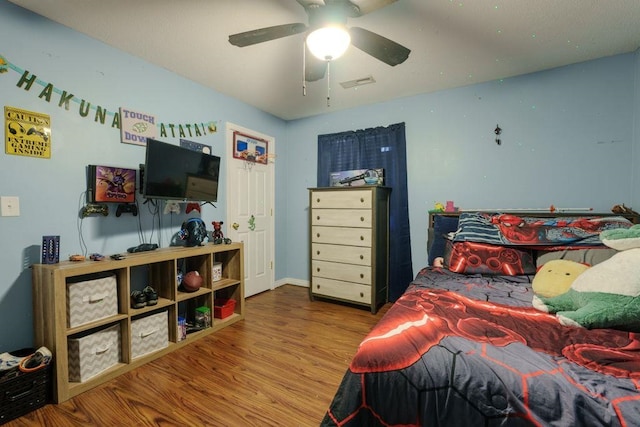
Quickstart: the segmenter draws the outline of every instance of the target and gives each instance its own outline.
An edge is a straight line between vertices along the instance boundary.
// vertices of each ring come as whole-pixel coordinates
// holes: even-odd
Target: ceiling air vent
[[[364,85],[371,84],[376,82],[374,78],[371,76],[361,78],[357,79],[340,83],[341,86],[345,89],[347,89]]]

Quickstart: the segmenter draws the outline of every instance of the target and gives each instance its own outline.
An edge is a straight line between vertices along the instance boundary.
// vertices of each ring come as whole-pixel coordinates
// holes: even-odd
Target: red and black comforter
[[[561,326],[554,317],[531,308],[532,295],[528,277],[463,275],[436,268],[423,270],[402,297],[395,303],[361,344],[322,422],[322,426],[420,426],[443,425],[468,426],[548,426],[625,426],[640,425],[640,334],[613,330],[591,330]]]

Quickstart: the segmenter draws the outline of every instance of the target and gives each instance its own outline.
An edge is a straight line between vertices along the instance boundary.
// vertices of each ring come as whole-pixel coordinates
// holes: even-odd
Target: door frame
[[[231,162],[242,161],[234,157],[233,134],[236,131],[268,141],[268,150],[269,154],[275,157],[276,151],[276,141],[275,137],[230,122],[226,122],[225,131],[225,142],[227,145],[227,164],[225,181],[226,180],[227,203],[226,212],[227,221],[230,221],[229,208],[232,205],[228,202],[232,191],[237,190],[232,184],[233,178],[233,170],[231,166]],[[269,245],[271,253],[269,281],[269,290],[275,289],[275,267],[276,263],[275,232],[275,166],[273,161],[268,160],[266,167],[270,168],[269,179],[268,185],[271,193],[269,202],[271,206],[272,213],[269,217],[269,226],[271,230],[271,235]],[[245,249],[245,263],[248,262],[248,256]]]

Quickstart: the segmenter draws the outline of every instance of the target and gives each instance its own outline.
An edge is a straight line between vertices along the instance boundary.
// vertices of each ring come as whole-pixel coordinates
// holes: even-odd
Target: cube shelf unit
[[[177,247],[163,248],[148,252],[128,254],[121,260],[87,261],[75,262],[67,261],[56,264],[36,264],[32,266],[32,273],[35,347],[46,346],[53,354],[53,398],[55,402],[62,402],[109,380],[240,320],[245,317],[244,284],[244,255],[242,242],[218,245],[208,244],[196,247]],[[115,274],[117,281],[118,312],[112,316],[70,328],[67,317],[67,283],[83,278],[106,273]],[[110,327],[118,324],[120,331],[120,362],[83,382],[69,382],[69,367],[68,340]],[[131,321],[166,310],[168,314],[168,346],[148,354],[132,358]],[[186,315],[188,321],[193,321],[195,308],[203,306],[211,309],[211,326],[188,334],[182,341],[178,332],[178,316]],[[130,292],[141,289],[150,284],[157,291],[159,296],[157,305],[135,309],[130,307]],[[194,292],[183,292],[178,289],[177,273],[196,270],[204,278],[202,287]],[[223,319],[214,318],[214,303],[218,298],[236,300],[235,309],[231,315]],[[213,263],[222,263],[222,279],[213,282]]]

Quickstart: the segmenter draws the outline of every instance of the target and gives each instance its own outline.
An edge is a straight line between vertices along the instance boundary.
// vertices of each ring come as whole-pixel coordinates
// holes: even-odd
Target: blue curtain
[[[317,183],[319,187],[329,186],[330,173],[347,170],[384,168],[385,186],[393,188],[390,194],[390,226],[389,299],[394,302],[406,289],[413,277],[408,209],[405,124],[401,123],[388,126],[318,136],[318,168]]]

